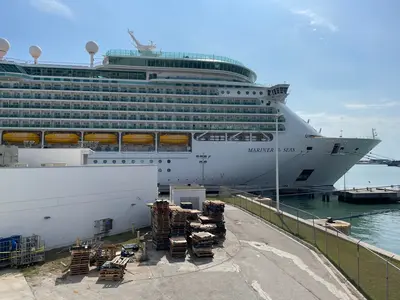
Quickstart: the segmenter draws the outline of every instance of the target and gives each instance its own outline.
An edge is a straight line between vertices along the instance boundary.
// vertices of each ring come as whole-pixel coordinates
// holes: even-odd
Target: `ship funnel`
[[[3,58],[7,53],[10,48],[10,44],[7,39],[1,38],[0,39],[0,61],[4,59]]]
[[[34,60],[34,64],[37,64],[37,61],[40,56],[42,53],[42,49],[38,46],[34,46],[36,45],[29,47],[29,52],[31,56],[32,56]]]
[[[98,52],[99,48],[98,44],[97,43],[93,41],[90,41],[86,43],[86,47],[85,47],[87,52],[89,53],[90,57],[90,67],[93,67],[94,61],[94,55]]]

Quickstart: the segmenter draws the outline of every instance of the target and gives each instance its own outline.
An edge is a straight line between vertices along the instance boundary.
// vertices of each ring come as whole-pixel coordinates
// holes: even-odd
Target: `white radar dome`
[[[38,46],[34,46],[36,45],[29,47],[29,52],[31,56],[35,59],[39,58],[42,52],[42,49]]]
[[[98,44],[97,43],[93,41],[90,41],[86,43],[86,47],[85,47],[87,52],[90,54],[94,54],[98,52],[99,48]]]
[[[1,38],[0,39],[0,60],[4,57],[10,48],[10,44],[7,39]]]

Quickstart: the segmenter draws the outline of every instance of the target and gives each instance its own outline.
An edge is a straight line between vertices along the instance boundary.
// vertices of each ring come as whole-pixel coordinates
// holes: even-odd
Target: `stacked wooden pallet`
[[[89,273],[89,263],[90,249],[80,246],[75,246],[71,248],[71,258],[70,271],[70,275],[84,275]]]
[[[152,208],[152,236],[153,244],[156,250],[167,249],[169,248],[170,220],[169,215],[170,212],[169,207],[169,202],[165,200],[159,200],[154,202]]]
[[[117,246],[113,244],[102,244],[97,250],[96,248],[95,259],[96,263],[95,263],[97,268],[100,269],[103,264],[107,261],[109,261],[113,259],[116,255],[117,250]]]
[[[224,238],[226,234],[226,231],[224,219],[224,213],[225,203],[221,201],[215,200],[208,200],[203,202],[203,216],[198,217],[202,224],[215,224],[216,228],[211,231],[217,238]]]
[[[187,210],[188,215],[187,216],[187,220],[194,221],[196,221],[197,220],[199,215],[201,212],[201,211],[193,209],[189,210]]]
[[[190,236],[192,233],[197,232],[208,232],[214,234],[217,228],[216,224],[211,223],[209,224],[204,224],[198,220],[194,221],[189,221],[188,219],[187,224],[187,236]]]
[[[124,271],[128,262],[129,262],[129,258],[124,258],[120,256],[118,256],[109,261],[105,262],[101,267],[100,269],[99,276],[99,280],[118,281],[122,280],[124,275]]]
[[[183,237],[171,237],[170,240],[170,253],[171,257],[178,258],[184,258],[186,255],[187,246],[187,242],[185,238]]]
[[[190,210],[184,209],[178,206],[170,206],[170,228],[171,232],[170,233],[172,237],[180,236],[184,236],[186,231],[186,221]]]
[[[210,233],[206,232],[196,232],[191,235],[192,246],[192,250],[194,254],[198,257],[213,257],[214,253],[212,251],[212,245],[214,241],[214,235]]]

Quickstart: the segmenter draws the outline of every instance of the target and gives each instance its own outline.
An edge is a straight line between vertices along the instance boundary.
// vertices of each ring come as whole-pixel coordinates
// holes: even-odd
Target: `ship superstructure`
[[[45,64],[38,60],[42,50],[36,46],[29,48],[35,63],[18,62],[10,59],[0,60],[0,123],[2,143],[28,147],[58,148],[63,147],[90,147],[96,152],[89,157],[89,164],[158,164],[160,189],[171,184],[202,183],[210,188],[225,185],[251,190],[273,188],[275,172],[274,161],[275,139],[278,133],[280,149],[280,180],[282,188],[329,187],[363,156],[379,143],[378,139],[327,138],[322,136],[289,109],[286,105],[289,85],[285,83],[272,86],[256,85],[256,74],[240,62],[221,56],[157,51],[154,42],[144,46],[136,39],[133,31],[128,32],[138,50],[108,50],[100,63],[94,63],[94,56],[98,51],[97,43],[87,42],[86,49],[90,55],[90,66],[75,66],[59,64]],[[4,56],[10,46],[6,40],[0,40],[0,59]]]

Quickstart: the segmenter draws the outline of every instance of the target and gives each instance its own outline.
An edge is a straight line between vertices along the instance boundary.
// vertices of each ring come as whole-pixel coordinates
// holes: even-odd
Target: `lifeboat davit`
[[[80,138],[78,134],[72,133],[50,133],[45,135],[45,142],[51,144],[76,144],[79,142]]]
[[[125,144],[129,144],[144,145],[153,144],[154,142],[154,136],[150,134],[125,134],[122,138],[122,143]]]
[[[160,142],[161,144],[176,145],[187,145],[189,142],[189,137],[186,135],[181,135],[175,134],[173,135],[164,135],[160,136]]]
[[[36,133],[26,132],[9,132],[3,134],[2,140],[11,144],[16,143],[22,143],[26,141],[33,141],[37,145],[40,141],[40,135]]]
[[[118,143],[118,139],[116,134],[104,133],[92,133],[90,134],[85,134],[84,139],[84,141],[93,142],[97,142],[100,144],[105,144],[109,145],[112,144],[116,144]]]

